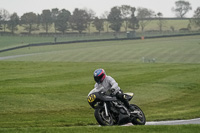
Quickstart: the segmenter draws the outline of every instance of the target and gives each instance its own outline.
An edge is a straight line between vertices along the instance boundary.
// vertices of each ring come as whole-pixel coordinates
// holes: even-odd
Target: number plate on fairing
[[[89,96],[88,97],[88,102],[91,103],[94,101],[95,101],[96,97],[96,95],[92,94]]]

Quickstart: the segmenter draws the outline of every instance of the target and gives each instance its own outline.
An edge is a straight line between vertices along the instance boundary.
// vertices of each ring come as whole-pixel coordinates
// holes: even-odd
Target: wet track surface
[[[178,125],[193,124],[200,124],[200,118],[195,118],[197,119],[183,120],[178,120],[164,121],[160,121],[148,122],[147,121],[145,125]],[[134,125],[130,123],[125,125],[123,126],[130,126]]]
[[[167,121],[158,121],[156,122],[157,121],[153,122],[147,122],[146,125],[177,125],[192,124],[200,124],[200,118],[196,118],[198,119],[183,120],[179,120]]]

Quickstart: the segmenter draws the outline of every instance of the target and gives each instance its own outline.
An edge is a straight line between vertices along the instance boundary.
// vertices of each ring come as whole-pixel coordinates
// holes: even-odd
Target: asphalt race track
[[[157,121],[153,122],[146,122],[146,125],[177,125],[192,124],[200,124],[200,118],[196,118],[196,119],[185,120],[181,120],[167,121],[158,121],[156,122]]]
[[[179,120],[165,121],[160,121],[146,122],[145,126],[146,125],[178,125],[193,124],[200,124],[200,118],[195,118],[197,119],[183,120]],[[129,123],[124,125],[122,126],[130,126],[134,125],[131,123]]]

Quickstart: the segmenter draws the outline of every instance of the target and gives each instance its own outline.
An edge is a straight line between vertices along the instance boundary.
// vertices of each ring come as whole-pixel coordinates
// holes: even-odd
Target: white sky
[[[13,13],[15,12],[20,16],[28,12],[32,12],[40,14],[42,13],[42,10],[47,9],[57,8],[61,10],[63,8],[70,11],[71,13],[73,12],[75,8],[83,9],[87,8],[88,9],[92,9],[95,13],[96,11],[96,16],[100,16],[106,11],[110,11],[111,8],[115,6],[128,5],[138,8],[139,7],[144,7],[152,10],[156,12],[156,13],[160,12],[162,13],[164,17],[175,17],[174,13],[170,9],[175,6],[175,1],[179,1],[177,0],[0,0],[0,9],[5,9],[10,12],[8,13]],[[185,16],[187,17],[192,17],[197,7],[200,7],[200,0],[184,0],[190,2],[193,9]]]

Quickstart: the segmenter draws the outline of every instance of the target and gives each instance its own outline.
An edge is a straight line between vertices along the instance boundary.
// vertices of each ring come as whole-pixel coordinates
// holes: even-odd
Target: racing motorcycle
[[[95,110],[94,115],[98,123],[103,126],[119,125],[123,125],[128,123],[132,123],[134,125],[145,125],[146,121],[146,120],[145,116],[143,112],[138,106],[134,104],[131,104],[129,105],[134,107],[134,111],[131,111],[126,108],[123,102],[120,101],[114,96],[105,95],[103,92],[95,92],[90,94],[89,94],[87,99],[90,106]],[[124,93],[129,102],[132,99],[134,94],[132,93]]]

